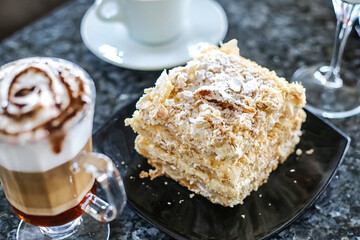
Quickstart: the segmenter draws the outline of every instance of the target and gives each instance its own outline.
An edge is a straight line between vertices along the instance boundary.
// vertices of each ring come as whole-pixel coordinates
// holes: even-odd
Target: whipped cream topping
[[[91,91],[89,82],[83,71],[69,62],[61,60],[56,60],[49,58],[40,58],[36,57],[19,60],[5,65],[0,68],[0,135],[12,137],[19,141],[37,140],[59,130],[65,129],[68,125],[80,118],[83,112],[91,102]],[[61,151],[60,147],[53,145],[53,152]]]

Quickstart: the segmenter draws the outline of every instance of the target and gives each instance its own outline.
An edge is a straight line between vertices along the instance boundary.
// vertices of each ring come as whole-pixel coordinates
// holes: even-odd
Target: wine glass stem
[[[333,52],[330,65],[330,70],[332,71],[327,72],[326,76],[326,80],[330,82],[335,82],[340,81],[342,80],[338,77],[340,70],[343,52],[350,32],[352,28],[352,24],[347,24],[341,21],[337,21],[335,40]]]
[[[349,11],[343,11],[342,16],[337,16],[337,24],[334,45],[333,52],[330,65],[330,71],[326,73],[325,77],[327,82],[335,83],[338,85],[342,85],[342,80],[339,76],[343,52],[347,42],[348,37],[352,29],[353,24],[356,18],[353,17],[354,5],[352,5]]]

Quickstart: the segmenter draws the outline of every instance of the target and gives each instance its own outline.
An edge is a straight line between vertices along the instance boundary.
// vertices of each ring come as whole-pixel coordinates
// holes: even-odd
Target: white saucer
[[[175,40],[167,44],[159,46],[154,46],[144,45],[130,38],[126,28],[122,23],[102,21],[96,16],[94,6],[90,8],[82,19],[81,28],[81,35],[84,42],[91,52],[92,52],[101,59],[112,64],[126,68],[140,70],[159,70],[184,64],[191,59],[189,52],[189,48],[195,48],[199,43],[204,42],[216,45],[223,40],[227,32],[228,23],[226,15],[223,9],[218,3],[213,0],[192,0],[189,12],[189,21],[188,28]]]

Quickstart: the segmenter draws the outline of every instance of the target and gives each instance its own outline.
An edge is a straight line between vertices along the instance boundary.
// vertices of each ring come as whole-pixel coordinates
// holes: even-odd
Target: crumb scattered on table
[[[298,156],[302,155],[302,150],[301,149],[297,149],[296,152],[297,157]]]
[[[150,177],[150,180],[152,180],[162,175],[163,174],[159,171],[157,170],[159,169],[152,170],[154,169],[150,169],[149,172],[143,171],[141,171],[141,173],[139,175],[140,178],[143,178]]]
[[[144,178],[149,177],[149,176],[148,172],[142,171],[141,172],[139,175],[140,178]]]
[[[306,151],[306,154],[310,155],[313,154],[314,150],[315,149],[310,149]]]

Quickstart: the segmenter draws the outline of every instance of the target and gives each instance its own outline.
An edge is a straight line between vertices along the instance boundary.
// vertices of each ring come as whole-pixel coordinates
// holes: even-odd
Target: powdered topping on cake
[[[217,151],[216,159],[237,161],[244,153],[235,149],[262,133],[261,131],[272,127],[281,117],[281,108],[288,108],[292,112],[293,105],[285,100],[290,97],[304,105],[304,89],[291,85],[289,87],[285,79],[277,77],[275,73],[260,67],[255,63],[239,56],[239,50],[236,45],[237,43],[234,39],[220,48],[209,46],[201,51],[185,66],[172,69],[168,75],[165,70],[157,81],[155,88],[147,89],[146,94],[137,104],[138,109],[147,109],[151,114],[140,116],[151,125],[165,125],[171,131],[180,135],[184,142],[191,142],[196,149],[196,142],[207,141],[209,149],[203,149],[198,150],[211,154],[209,148]],[[247,151],[246,147],[242,149]]]

